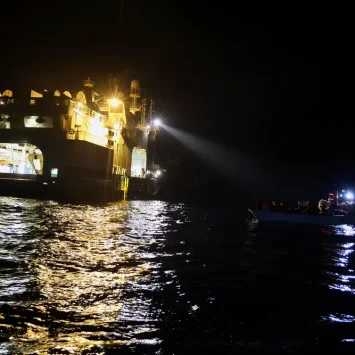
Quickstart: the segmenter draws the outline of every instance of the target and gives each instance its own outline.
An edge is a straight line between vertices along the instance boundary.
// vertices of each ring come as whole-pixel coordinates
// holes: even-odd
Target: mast
[[[142,99],[141,117],[141,122],[139,122],[143,125],[147,124],[146,123],[146,99]]]
[[[152,123],[153,119],[153,105],[154,103],[152,99],[150,99],[150,104],[148,118],[149,116],[149,124],[152,125],[153,121]]]
[[[132,80],[131,83],[130,93],[131,101],[130,108],[130,112],[134,114],[138,111],[142,110],[141,109],[140,105],[138,104],[141,97],[141,93],[140,84],[138,80]]]
[[[152,130],[152,164],[153,168],[155,164],[156,147],[155,146],[157,130],[155,126]],[[149,124],[152,126],[154,124],[153,119],[153,106],[154,102],[151,98],[150,100],[149,117]]]

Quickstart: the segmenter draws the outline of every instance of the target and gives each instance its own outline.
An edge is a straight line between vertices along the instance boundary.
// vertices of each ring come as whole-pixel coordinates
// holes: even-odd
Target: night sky
[[[255,165],[265,171],[265,181],[273,186],[290,185],[299,190],[312,188],[329,189],[334,187],[355,184],[355,172],[353,130],[354,111],[353,104],[353,90],[352,24],[349,8],[328,8],[324,5],[317,8],[290,6],[242,5],[232,2],[166,1],[134,1],[124,0],[122,18],[120,22],[120,0],[113,5],[96,3],[51,3],[44,8],[30,4],[2,12],[1,90],[9,88],[15,91],[30,88],[40,90],[44,88],[64,90],[81,86],[82,80],[89,76],[94,80],[105,80],[109,73],[123,73],[139,79],[148,96],[155,98],[157,112],[165,119],[167,124],[220,144],[231,151],[235,151],[251,163],[249,169]],[[162,132],[159,143],[165,147],[161,157],[163,163],[175,155],[188,154]]]

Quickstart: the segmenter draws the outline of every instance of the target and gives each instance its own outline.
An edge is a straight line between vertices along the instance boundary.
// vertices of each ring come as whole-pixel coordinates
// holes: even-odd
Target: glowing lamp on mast
[[[120,103],[120,100],[116,99],[117,98],[113,98],[109,100],[109,104],[113,107],[117,107]]]

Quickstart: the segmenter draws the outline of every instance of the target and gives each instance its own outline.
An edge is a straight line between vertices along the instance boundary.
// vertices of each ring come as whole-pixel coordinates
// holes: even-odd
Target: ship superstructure
[[[61,92],[57,90],[39,92],[31,89],[30,98],[18,98],[9,90],[5,90],[0,97],[0,189],[16,189],[21,182],[36,193],[45,191],[56,198],[78,198],[96,195],[102,200],[126,198],[130,178],[146,178],[148,137],[151,132],[150,126],[146,121],[144,107],[140,98],[139,81],[131,81],[130,102],[126,104],[123,93],[117,91],[117,86],[110,96],[101,95],[94,90],[94,82],[89,78],[84,81],[84,88],[73,95],[68,91]]]

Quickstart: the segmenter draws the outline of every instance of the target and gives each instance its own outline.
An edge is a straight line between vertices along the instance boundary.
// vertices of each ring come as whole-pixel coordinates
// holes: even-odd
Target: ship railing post
[[[129,181],[128,177],[125,176],[124,181],[123,197],[124,200],[128,199],[127,198],[127,193],[128,189]]]

